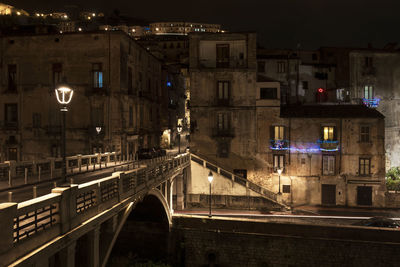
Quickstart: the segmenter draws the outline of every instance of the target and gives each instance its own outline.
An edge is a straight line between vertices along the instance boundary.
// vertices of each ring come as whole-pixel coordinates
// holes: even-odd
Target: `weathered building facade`
[[[88,153],[103,151],[121,151],[126,157],[134,155],[139,147],[147,147],[158,146],[161,134],[168,125],[161,125],[160,116],[167,112],[160,103],[167,99],[166,86],[162,81],[162,71],[161,62],[136,43],[127,35],[121,32],[102,32],[13,36],[2,37],[1,59],[3,63],[1,71],[0,124],[0,142],[1,160],[28,160],[60,155],[60,108],[53,90],[61,83],[67,83],[74,91],[74,96],[68,107],[66,131],[67,145],[67,154]]]
[[[400,103],[400,52],[392,49],[379,50],[377,49],[352,50],[349,54],[350,82],[351,86],[350,89],[353,102],[360,102],[366,105],[377,109],[385,115],[385,147],[387,155],[387,168],[400,166],[400,144],[399,140],[400,120],[400,111],[399,107]]]
[[[238,174],[252,182],[278,194],[280,201],[292,205],[313,204],[359,206],[383,206],[385,186],[384,179],[385,168],[384,137],[384,118],[378,111],[362,105],[281,105],[282,82],[266,75],[257,75],[256,42],[256,34],[230,33],[228,34],[195,34],[190,37],[191,116],[192,131],[190,148],[192,152],[233,173]],[[277,71],[280,67],[274,56],[273,71]],[[287,77],[288,73],[281,73],[282,79]],[[297,59],[285,61],[295,63]],[[278,169],[282,170],[282,175],[278,174]],[[312,68],[319,68],[318,63]],[[264,71],[268,71],[267,65]]]

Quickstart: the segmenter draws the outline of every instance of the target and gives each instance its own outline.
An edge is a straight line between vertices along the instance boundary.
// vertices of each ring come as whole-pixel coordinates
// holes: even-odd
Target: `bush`
[[[386,174],[386,182],[387,190],[398,191],[400,191],[400,167],[394,167],[390,169],[389,170]]]

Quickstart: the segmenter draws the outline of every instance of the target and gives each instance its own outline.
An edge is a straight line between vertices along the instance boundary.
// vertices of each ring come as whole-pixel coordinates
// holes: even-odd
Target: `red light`
[[[324,91],[324,89],[323,88],[319,88],[318,91],[319,93],[323,93]]]

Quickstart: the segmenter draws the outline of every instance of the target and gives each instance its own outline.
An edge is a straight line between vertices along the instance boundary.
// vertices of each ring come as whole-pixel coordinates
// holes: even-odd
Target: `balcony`
[[[289,141],[287,140],[270,140],[270,149],[273,150],[288,150],[289,148]]]
[[[4,130],[18,130],[18,122],[16,121],[0,121],[0,127]]]
[[[216,105],[218,106],[222,106],[227,107],[225,106],[229,106],[231,105],[230,101],[231,103],[230,99],[216,99]]]
[[[233,128],[213,128],[212,131],[212,136],[215,137],[222,137],[231,138],[235,137],[234,130]]]
[[[376,68],[371,66],[364,66],[362,70],[362,76],[375,76],[376,74]]]
[[[371,108],[375,108],[378,107],[380,100],[379,98],[374,98],[370,99],[362,98],[362,103],[366,106]]]
[[[339,149],[339,141],[335,140],[318,140],[318,143],[321,151],[325,151],[327,152],[331,151],[331,152],[340,150]]]

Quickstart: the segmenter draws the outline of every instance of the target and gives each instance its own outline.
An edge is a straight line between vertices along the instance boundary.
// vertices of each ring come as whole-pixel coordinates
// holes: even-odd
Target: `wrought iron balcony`
[[[213,128],[212,132],[212,136],[215,137],[228,137],[233,138],[235,136],[233,128]]]
[[[335,140],[318,140],[318,144],[319,144],[321,152],[322,151],[338,151],[339,147],[339,141]]]
[[[273,150],[288,150],[289,148],[289,141],[287,140],[270,140],[270,149]]]

